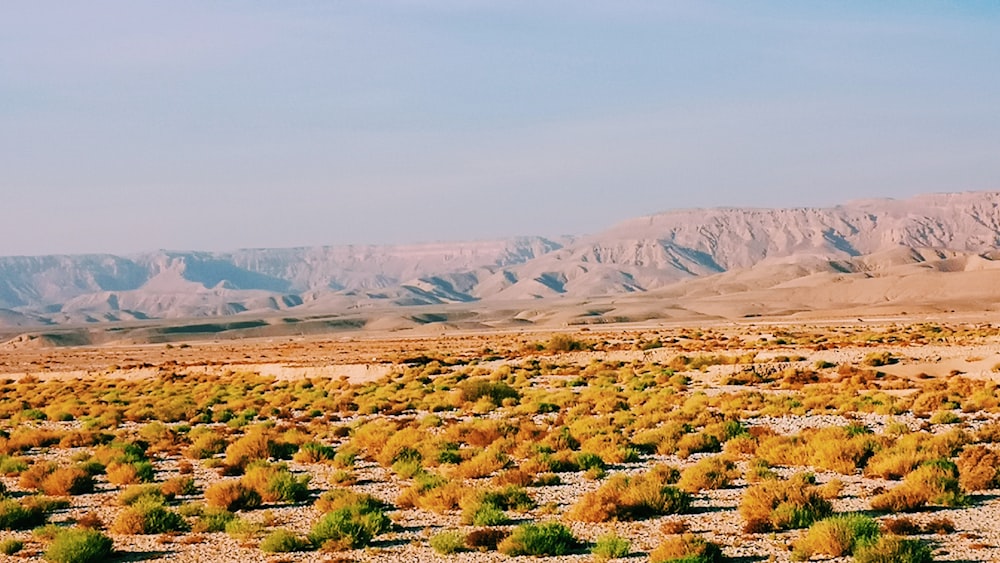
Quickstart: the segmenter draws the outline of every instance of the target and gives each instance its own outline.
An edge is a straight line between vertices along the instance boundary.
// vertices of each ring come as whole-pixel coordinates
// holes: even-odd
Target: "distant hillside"
[[[1000,246],[1000,195],[997,191],[926,195],[904,200],[864,200],[829,208],[769,209],[706,209],[673,211],[630,220],[595,235],[562,240],[527,237],[501,241],[390,246],[356,246],[243,250],[227,253],[161,252],[132,256],[93,255],[0,258],[0,327],[24,327],[69,323],[224,316],[279,311],[313,314],[386,307],[472,303],[512,303],[551,298],[575,299],[626,294],[719,299],[788,284],[797,288],[788,294],[809,302],[808,292],[847,276],[880,277],[933,271],[938,275],[962,271],[982,285],[992,283],[995,257]]]

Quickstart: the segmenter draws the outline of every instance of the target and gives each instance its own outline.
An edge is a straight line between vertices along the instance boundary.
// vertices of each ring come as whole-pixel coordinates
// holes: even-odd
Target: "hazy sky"
[[[593,233],[625,218],[681,207],[828,205],[859,197],[900,197],[923,192],[1000,189],[1000,1],[671,2],[664,0],[431,0],[423,1],[299,0],[31,1],[0,4],[0,254],[111,252],[477,239],[523,234]]]

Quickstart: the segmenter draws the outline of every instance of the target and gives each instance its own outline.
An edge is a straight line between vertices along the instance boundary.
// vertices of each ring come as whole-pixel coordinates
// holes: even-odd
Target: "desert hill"
[[[222,253],[164,251],[132,256],[95,255],[0,258],[0,326],[16,329],[49,325],[121,322],[147,323],[167,319],[280,315],[283,321],[267,321],[269,326],[314,319],[294,330],[321,330],[330,326],[376,326],[395,330],[449,322],[469,328],[527,323],[574,323],[702,317],[738,318],[872,307],[898,312],[990,308],[1000,300],[1000,191],[925,195],[903,200],[876,199],[852,202],[830,208],[760,209],[721,208],[671,211],[630,220],[593,235],[555,240],[536,237],[466,243],[441,243],[398,246],[353,246],[244,250]]]

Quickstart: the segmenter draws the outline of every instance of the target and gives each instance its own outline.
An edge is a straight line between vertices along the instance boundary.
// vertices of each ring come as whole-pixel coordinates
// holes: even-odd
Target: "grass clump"
[[[597,561],[605,561],[609,559],[625,557],[631,552],[631,542],[627,539],[612,533],[599,536],[594,546],[590,551]]]
[[[894,512],[918,510],[928,504],[948,506],[961,506],[967,503],[967,497],[962,493],[959,478],[959,472],[955,463],[945,459],[937,459],[925,463],[907,475],[901,485],[872,499],[871,505],[874,510]]]
[[[112,553],[113,541],[108,537],[99,531],[82,529],[66,529],[57,533],[43,556],[45,560],[54,563],[95,563],[107,560]]]
[[[552,556],[565,555],[579,546],[579,542],[565,525],[557,522],[549,522],[540,524],[523,524],[514,529],[512,533],[498,545],[498,550],[508,556],[528,555],[537,556]]]
[[[313,545],[328,550],[335,551],[360,548],[369,544],[374,537],[391,529],[392,523],[380,507],[376,508],[362,504],[355,504],[340,508],[327,513],[314,525],[308,537]]]
[[[14,538],[8,538],[0,542],[0,553],[10,556],[19,552],[24,546],[23,542]]]
[[[445,531],[432,536],[429,540],[430,545],[439,555],[450,555],[466,550],[466,539],[464,535],[456,531]]]
[[[584,495],[567,513],[567,517],[574,520],[586,522],[597,522],[635,520],[661,515],[683,513],[690,507],[691,495],[667,483],[667,479],[657,471],[651,471],[646,473],[633,476],[618,474],[611,477],[598,489]]]
[[[977,445],[964,448],[956,463],[959,473],[959,482],[963,490],[970,492],[992,489],[1000,486],[1000,456],[993,450],[984,446]]]
[[[205,499],[209,507],[222,509],[231,512],[239,510],[257,508],[261,503],[262,499],[258,492],[237,481],[222,481],[209,486],[205,492]]]
[[[719,546],[692,534],[683,534],[666,540],[650,553],[650,563],[723,563],[728,560],[723,554]]]
[[[0,529],[7,530],[12,530],[29,529],[44,524],[47,518],[45,512],[41,506],[31,504],[13,499],[7,499],[0,502]]]
[[[181,515],[166,508],[157,500],[148,498],[139,501],[121,511],[112,524],[110,530],[113,534],[136,535],[157,534],[173,532],[187,532],[190,527]]]
[[[308,484],[311,478],[308,474],[298,478],[283,464],[273,465],[267,462],[256,462],[248,466],[241,481],[245,488],[255,491],[263,502],[300,502],[309,497]]]
[[[873,541],[880,536],[880,530],[878,522],[867,516],[856,514],[844,514],[834,516],[815,522],[803,537],[795,543],[795,555],[802,559],[808,559],[815,554],[821,554],[833,557],[839,557],[852,554],[857,546]]]
[[[854,558],[856,563],[932,563],[933,559],[931,549],[924,543],[920,541],[901,538],[897,536],[882,536],[877,540],[867,544],[859,545],[855,551]]]
[[[811,474],[797,474],[787,481],[773,480],[765,480],[751,486],[744,494],[738,509],[745,520],[745,530],[750,533],[754,533],[806,527],[832,514],[832,504],[822,497]]]
[[[267,553],[281,553],[305,551],[311,548],[311,543],[293,532],[285,529],[278,529],[267,535],[262,541],[259,547],[263,551]]]
[[[506,525],[510,521],[505,512],[507,510],[515,510],[519,512],[525,512],[535,507],[535,503],[523,488],[515,486],[509,486],[499,490],[484,492],[469,497],[463,503],[462,523],[467,525],[484,526]]]
[[[696,493],[705,489],[718,489],[728,486],[731,480],[739,476],[739,472],[737,471],[733,462],[720,456],[713,456],[702,459],[695,464],[683,470],[677,485],[681,490],[691,493]]]

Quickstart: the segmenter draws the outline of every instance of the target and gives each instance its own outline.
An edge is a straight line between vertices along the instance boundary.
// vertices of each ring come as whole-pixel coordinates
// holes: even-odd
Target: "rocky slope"
[[[480,302],[495,303],[557,297],[577,298],[642,293],[671,287],[664,295],[720,295],[763,290],[791,283],[801,289],[848,276],[875,277],[927,271],[986,271],[976,277],[991,280],[995,253],[1000,246],[1000,191],[926,195],[904,200],[864,200],[831,208],[678,210],[630,220],[592,236],[556,241],[535,237],[485,242],[396,246],[357,246],[241,250],[229,253],[161,252],[125,257],[107,255],[0,258],[0,326],[232,315],[241,313],[291,310],[313,313],[375,307]]]

